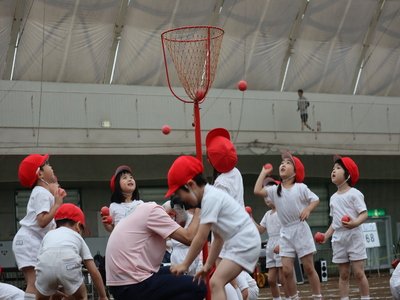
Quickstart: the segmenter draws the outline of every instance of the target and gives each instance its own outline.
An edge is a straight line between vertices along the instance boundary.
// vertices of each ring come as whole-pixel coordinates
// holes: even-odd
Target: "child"
[[[305,175],[304,167],[301,160],[287,152],[282,155],[282,161],[279,168],[279,174],[281,178],[281,183],[277,186],[271,186],[263,187],[263,181],[272,171],[272,166],[263,167],[254,187],[254,193],[259,196],[265,197],[269,197],[276,208],[277,214],[282,225],[279,242],[280,254],[282,261],[283,273],[287,287],[287,291],[292,299],[298,299],[296,286],[293,273],[294,261],[296,254],[301,260],[306,274],[310,283],[314,299],[321,299],[321,289],[318,275],[314,267],[313,254],[316,250],[311,230],[306,221],[311,213],[319,203],[319,199],[303,182]]]
[[[271,289],[271,293],[274,300],[280,299],[280,290],[278,284],[278,279],[279,277],[282,281],[285,290],[284,277],[282,273],[282,263],[281,258],[279,254],[274,253],[274,249],[279,246],[280,232],[282,226],[278,217],[275,206],[268,196],[265,200],[266,205],[271,209],[266,212],[260,223],[256,225],[260,233],[262,234],[267,231],[268,235],[268,242],[266,248],[266,267],[268,270],[268,282]],[[270,177],[266,177],[262,185],[267,186],[276,185],[281,182],[277,181]]]
[[[199,254],[210,232],[214,232],[209,255],[201,270],[195,276],[198,280],[207,276],[219,255],[223,245],[226,244],[227,250],[223,256],[210,281],[212,300],[226,299],[225,285],[238,276],[243,269],[253,273],[258,258],[261,241],[258,231],[243,207],[234,201],[232,197],[223,191],[207,184],[202,174],[203,166],[199,160],[190,156],[179,156],[171,166],[168,173],[168,183],[169,189],[165,197],[175,194],[179,196],[186,206],[201,207],[200,226],[192,242],[187,255],[182,264],[171,266],[171,273],[180,274],[184,273]]]
[[[110,215],[113,221],[110,225],[107,220],[107,216],[103,216],[102,221],[104,226],[107,231],[111,232],[121,219],[132,213],[137,206],[143,202],[142,200],[138,200],[139,198],[139,191],[135,181],[132,174],[132,170],[127,165],[120,165],[116,170],[110,181],[110,187],[112,192],[110,210]]]
[[[350,268],[352,268],[360,290],[361,299],[369,299],[369,284],[364,272],[364,260],[367,258],[362,229],[360,225],[366,220],[368,216],[363,194],[354,187],[359,178],[359,171],[355,162],[349,157],[342,157],[336,156],[331,176],[331,180],[337,187],[337,192],[330,197],[330,215],[332,218],[332,222],[325,234],[324,242],[332,236],[333,263],[339,264],[339,294],[342,300],[349,299],[349,280]],[[351,221],[342,221],[343,216],[349,216]]]
[[[85,225],[85,217],[81,209],[75,205],[70,203],[65,203],[59,207],[54,217],[58,229],[48,232],[43,239],[39,252],[38,261],[36,268],[36,280],[35,284],[37,291],[37,300],[44,300],[57,293],[60,284],[63,288],[63,293],[76,299],[87,299],[87,292],[82,271],[82,261],[89,273],[99,294],[99,300],[107,298],[105,290],[101,276],[95,265],[93,258],[87,245],[81,236]]]
[[[19,166],[18,175],[21,185],[28,188],[33,188],[27,206],[26,216],[19,222],[21,226],[14,238],[12,247],[18,267],[23,273],[26,282],[25,299],[35,299],[35,269],[40,243],[47,232],[56,227],[53,219],[56,211],[62,203],[66,193],[63,189],[59,188],[53,170],[48,161],[50,155],[31,154],[24,158]]]
[[[238,159],[235,147],[231,141],[229,132],[223,128],[215,128],[208,133],[206,137],[206,150],[208,159],[214,170],[215,179],[213,185],[218,188],[223,190],[233,197],[240,205],[244,207],[244,199],[243,195],[244,193],[242,176],[239,170],[235,167],[237,163]]]
[[[258,298],[259,293],[259,289],[255,280],[250,276],[248,272],[244,271],[243,271],[237,276],[236,280],[238,287],[241,292],[243,300],[257,300]]]

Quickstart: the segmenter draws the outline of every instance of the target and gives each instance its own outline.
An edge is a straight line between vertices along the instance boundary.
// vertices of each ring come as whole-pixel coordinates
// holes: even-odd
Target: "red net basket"
[[[173,95],[183,102],[197,102],[202,103],[214,80],[218,63],[219,54],[222,42],[224,32],[221,28],[210,26],[190,26],[188,27],[182,27],[169,30],[162,33],[161,38],[168,85]],[[192,101],[183,99],[175,94],[171,86],[169,75],[168,65],[166,53],[168,53],[175,67],[179,79],[186,93]]]

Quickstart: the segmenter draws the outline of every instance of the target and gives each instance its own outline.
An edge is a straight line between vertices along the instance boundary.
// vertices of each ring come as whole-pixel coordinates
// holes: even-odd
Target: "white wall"
[[[0,154],[24,154],[28,152],[50,152],[54,154],[175,154],[194,151],[194,139],[192,123],[193,105],[183,103],[174,98],[168,88],[135,86],[97,85],[8,81],[0,81]],[[203,143],[207,130],[216,127],[224,127],[230,130],[239,153],[246,154],[273,153],[288,149],[303,154],[330,154],[336,152],[354,154],[399,154],[400,106],[400,98],[320,94],[305,94],[311,103],[309,110],[309,123],[315,128],[317,120],[321,122],[321,132],[301,131],[299,114],[296,110],[297,94],[272,92],[225,90],[212,89],[201,107],[201,123]],[[170,124],[174,130],[167,137],[161,133],[160,129],[163,124]],[[102,120],[111,121],[111,128],[106,129],[101,127]],[[186,97],[181,89],[177,89],[179,95]]]

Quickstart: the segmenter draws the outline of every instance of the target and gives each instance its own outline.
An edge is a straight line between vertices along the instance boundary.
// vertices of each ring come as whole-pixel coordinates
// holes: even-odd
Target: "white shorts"
[[[63,249],[50,249],[39,255],[38,259],[38,263],[35,269],[36,271],[36,280],[35,285],[37,289],[42,295],[49,296],[55,294],[59,286],[61,285],[67,295],[73,295],[83,283],[84,279],[82,272],[82,258],[72,251]]]
[[[25,267],[35,267],[37,264],[37,258],[41,242],[42,239],[32,234],[32,232],[22,227],[17,233],[14,237],[12,247],[18,268],[20,270]]]
[[[274,250],[275,246],[279,244],[279,240],[280,240],[279,236],[277,237],[270,237],[267,244],[266,249],[266,268],[269,268],[282,267],[282,265],[281,258],[279,254],[274,253]]]
[[[366,250],[363,234],[361,229],[356,228],[352,230],[345,230],[335,231],[332,237],[332,247],[333,255],[332,262],[338,264],[343,263],[347,263],[351,261],[356,261],[363,260],[367,259]]]
[[[316,252],[316,248],[310,227],[306,221],[300,221],[289,225],[283,226],[281,230],[280,245],[280,257],[290,257],[295,258],[297,253],[297,257],[301,258],[311,253]]]
[[[254,226],[243,226],[241,230],[235,235],[228,240],[224,242],[224,246],[222,251],[220,253],[219,257],[223,259],[227,259],[232,261],[241,266],[250,273],[254,272],[255,266],[259,258],[260,251],[261,247],[261,240],[260,235],[257,229],[254,224]]]

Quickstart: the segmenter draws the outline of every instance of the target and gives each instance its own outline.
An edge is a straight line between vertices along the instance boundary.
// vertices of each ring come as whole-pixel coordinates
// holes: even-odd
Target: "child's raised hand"
[[[172,274],[177,275],[181,275],[186,273],[188,269],[188,267],[186,265],[182,264],[178,264],[176,265],[171,265],[170,270]]]
[[[273,168],[272,164],[268,163],[264,164],[264,165],[261,171],[261,172],[267,174],[265,175],[270,175],[272,173],[273,169]]]
[[[66,191],[62,188],[59,187],[55,192],[54,196],[55,198],[55,203],[56,203],[61,205],[63,202],[63,200],[67,195]]]

